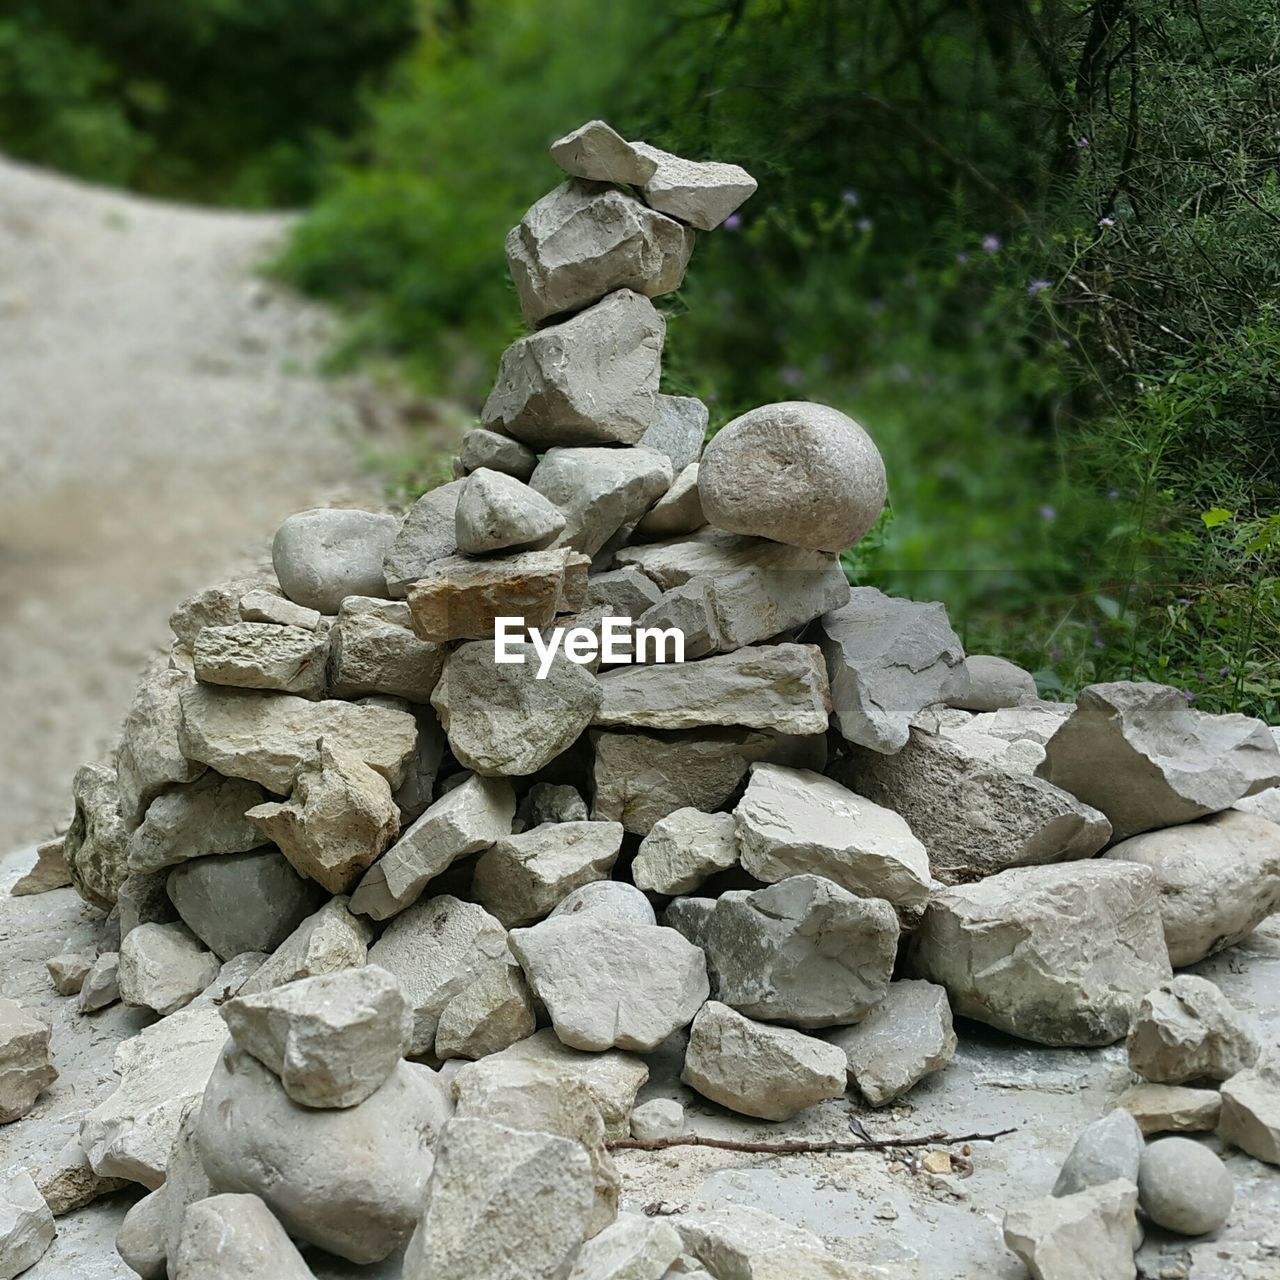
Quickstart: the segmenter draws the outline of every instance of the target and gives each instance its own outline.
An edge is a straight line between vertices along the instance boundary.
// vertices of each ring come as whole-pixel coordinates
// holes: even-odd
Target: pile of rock
[[[657,1220],[622,1214],[611,1142],[680,1137],[686,1121],[670,1099],[634,1106],[658,1047],[678,1044],[688,1087],[740,1115],[778,1122],[849,1090],[882,1107],[946,1066],[957,1046],[952,1011],[1038,1044],[1096,1046],[1123,1040],[1147,1084],[1123,1100],[1148,1133],[1209,1113],[1184,1082],[1224,1080],[1216,1121],[1225,1137],[1264,1161],[1280,1156],[1280,1082],[1212,985],[1171,972],[1241,939],[1280,905],[1280,828],[1244,799],[1280,785],[1280,750],[1258,721],[1193,712],[1178,692],[1154,685],[1095,685],[1073,706],[1040,702],[1030,677],[996,658],[967,657],[942,608],[850,588],[837,556],[876,523],[887,495],[884,467],[868,434],[837,410],[799,402],[760,407],[725,425],[704,449],[706,407],[658,390],[666,321],[651,300],[679,288],[696,233],[719,225],[756,187],[737,166],[693,163],[621,137],[596,120],[551,148],[570,179],[532,207],[507,240],[507,258],[530,333],[506,350],[480,426],[463,438],[453,481],[424,494],[404,516],[316,509],[286,519],[273,544],[273,574],[214,586],[177,607],[171,656],[143,676],[113,765],[85,765],[74,778],[75,820],[23,891],[70,882],[107,916],[101,947],[51,958],[50,979],[88,1014],[117,998],[159,1017],[117,1051],[118,1086],[82,1123],[74,1194],[37,1206],[21,1177],[5,1184],[0,1242],[33,1261],[62,1212],[129,1181],[147,1188],[120,1232],[120,1254],[143,1277],[309,1276],[291,1240],[363,1265],[403,1250],[407,1280],[867,1275],[826,1255],[817,1239],[748,1209]],[[1130,1120],[1121,1162],[1081,1154],[1053,1200],[1009,1214],[1008,1243],[1045,1277],[1133,1275],[1134,1205],[1174,1230],[1212,1230],[1167,1208],[1164,1141],[1143,1150]],[[48,1027],[0,1001],[0,1121],[17,1119],[52,1081]],[[641,637],[678,633],[687,662],[663,661]],[[1070,1269],[1079,1231],[1096,1231],[1095,1270]],[[513,617],[528,631],[498,648],[495,635]]]

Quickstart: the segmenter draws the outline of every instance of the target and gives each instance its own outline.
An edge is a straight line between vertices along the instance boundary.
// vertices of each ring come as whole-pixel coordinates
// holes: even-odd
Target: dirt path
[[[166,616],[180,596],[261,557],[276,523],[292,510],[324,501],[376,501],[376,486],[360,463],[356,416],[345,392],[311,373],[327,342],[326,315],[255,279],[254,266],[269,256],[287,227],[286,217],[212,213],[107,192],[0,161],[0,681],[0,851],[43,837],[69,812],[68,787],[75,766],[109,749],[143,660],[167,644]]]

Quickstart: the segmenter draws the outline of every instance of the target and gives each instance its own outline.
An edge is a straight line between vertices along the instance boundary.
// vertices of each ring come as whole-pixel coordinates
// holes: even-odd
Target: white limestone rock
[[[290,1235],[357,1263],[378,1262],[406,1243],[418,1216],[432,1164],[432,1149],[451,1110],[449,1095],[431,1069],[401,1060],[381,1087],[358,1105],[341,1109],[307,1109],[292,1102],[273,1073],[247,1053],[228,1042],[209,1077],[196,1130],[199,1153],[213,1186],[218,1190],[259,1195]]]
[[[0,1125],[13,1122],[31,1110],[40,1094],[58,1078],[58,1073],[49,1060],[50,1026],[15,1001],[0,997]]]
[[[580,1249],[568,1280],[662,1280],[682,1250],[682,1241],[674,1228],[662,1221],[635,1214],[625,1214]]]
[[[1148,1144],[1142,1152],[1138,1176],[1139,1202],[1146,1218],[1167,1230],[1186,1236],[1206,1235],[1220,1230],[1227,1222],[1234,1199],[1234,1181],[1220,1158],[1209,1148],[1191,1139],[1180,1137],[1166,1137]]]
[[[1258,1160],[1280,1167],[1280,1067],[1272,1060],[1266,1060],[1254,1068],[1239,1073],[1221,1085],[1221,1114],[1217,1132],[1223,1141],[1244,1151]]]
[[[1046,745],[1046,758],[1038,774],[1108,815],[1117,841],[1149,830],[1182,824],[1229,808],[1240,799],[1280,783],[1280,749],[1264,723],[1241,715],[1211,715],[1191,709],[1180,690],[1159,684],[1121,682],[1089,686],[1080,693],[1075,710]]]
[[[303,920],[239,989],[239,994],[254,994],[303,978],[365,965],[373,931],[368,921],[353,914],[349,909],[349,899],[340,896],[327,901],[317,912]]]
[[[677,473],[670,488],[638,522],[635,532],[643,537],[657,539],[674,537],[691,533],[705,526],[707,521],[702,509],[697,482],[699,465],[694,461]]]
[[[123,938],[120,949],[117,978],[120,997],[126,1005],[151,1009],[165,1017],[186,1006],[217,977],[220,966],[218,958],[208,950],[186,925],[181,923],[151,924],[136,927]]]
[[[733,815],[722,813],[704,813],[694,808],[681,808],[659,820],[644,838],[631,868],[632,877],[637,888],[667,895],[690,893],[711,876],[736,864],[738,860],[737,823]]]
[[[841,1028],[826,1037],[846,1054],[849,1081],[873,1107],[884,1106],[908,1093],[920,1080],[945,1068],[955,1053],[958,1044],[945,988],[929,982],[908,979],[890,983],[885,997],[856,1025]]]
[[[243,952],[273,952],[306,917],[318,909],[325,895],[319,884],[303,878],[278,851],[270,849],[191,860],[170,870],[166,883],[167,893],[187,927],[221,959],[226,960]]]
[[[659,394],[656,401],[654,420],[639,442],[643,446],[665,453],[672,463],[673,474],[678,475],[690,465],[698,461],[702,451],[709,422],[709,412],[706,405],[696,397]]]
[[[393,516],[368,511],[315,508],[291,515],[279,527],[272,543],[272,562],[281,588],[291,601],[329,616],[336,613],[343,598],[354,595],[378,597],[386,595],[386,583],[382,570],[384,556],[399,532],[401,522]]]
[[[753,1021],[718,1001],[708,1001],[694,1019],[681,1077],[682,1081],[709,1099],[739,1113],[769,1120],[784,1120],[821,1101],[842,1096],[846,1086],[846,1064],[843,1052],[836,1046],[791,1029]]]
[[[300,766],[288,801],[259,804],[245,814],[261,830],[264,839],[273,842],[296,871],[335,895],[349,892],[372,863],[400,836],[400,814],[387,781],[354,753],[322,738],[317,742],[315,753]]]
[[[10,1280],[35,1265],[45,1253],[57,1234],[54,1217],[27,1170],[15,1165],[0,1175],[0,1277]]]
[[[444,1006],[438,1020],[434,1046],[435,1055],[442,1060],[453,1058],[484,1059],[533,1034],[536,1028],[536,1018],[532,994],[518,964],[509,955],[488,962],[481,967],[476,977]]]
[[[819,650],[815,646],[785,643],[758,647],[746,647],[695,662],[625,667],[604,673],[598,681],[604,698],[595,716],[595,725],[621,725],[655,729],[689,729],[732,724],[798,735],[825,733],[830,705],[826,673]]]
[[[474,428],[464,433],[459,448],[458,462],[465,475],[484,468],[509,475],[520,481],[527,481],[537,465],[537,455],[525,445],[505,435],[482,428]]]
[[[714,436],[703,451],[698,482],[704,512],[712,525],[729,532],[767,538],[793,546],[838,553],[856,544],[878,520],[887,497],[887,484],[883,462],[871,437],[857,422],[835,409],[805,400],[765,405],[733,419]]]
[[[823,617],[821,646],[827,664],[835,723],[845,740],[890,755],[906,745],[911,721],[926,707],[945,700],[965,683],[964,650],[948,621],[945,605],[887,597],[872,587],[854,588],[847,604]]]
[[[953,1011],[1033,1042],[1052,1045],[1106,1045],[1126,1036],[1145,992],[1172,975],[1158,915],[1154,879],[1146,869],[1096,861],[1009,870],[969,885],[951,887],[931,899],[908,951],[909,976],[923,977],[947,988]]]
[[[1174,967],[1186,967],[1244,939],[1265,919],[1280,908],[1280,827],[1255,814],[1229,809],[1204,820],[1135,836],[1112,845],[1103,856],[1108,860],[1145,865],[1155,874],[1165,935]]]
[[[1134,1117],[1123,1109],[1116,1109],[1085,1127],[1077,1137],[1061,1168],[1052,1192],[1055,1197],[1069,1196],[1119,1179],[1134,1184],[1138,1183],[1139,1167],[1144,1145],[1143,1133]]]
[[[992,655],[970,655],[963,661],[969,680],[960,684],[945,700],[949,706],[979,713],[991,713],[1001,709],[1015,707],[1038,700],[1039,694],[1033,675],[1008,660]]]
[[[270,570],[264,567],[260,574],[251,574],[207,587],[183,599],[169,616],[169,625],[178,645],[189,652],[200,629],[206,626],[225,626],[239,620],[239,602],[248,592],[263,591],[274,594],[280,591]]]
[[[642,184],[645,199],[651,207],[702,230],[714,230],[756,191],[758,183],[739,165],[719,162],[700,162],[688,160],[642,142],[631,144],[641,158],[654,162],[655,172]]]
[[[800,874],[755,891],[731,890],[721,896],[707,919],[701,942],[709,967],[718,975],[717,999],[750,1018],[808,1028],[846,1025],[859,1021],[886,996],[896,956],[899,927],[894,909],[883,900],[855,896],[821,875]]]
[[[109,911],[114,904],[120,885],[128,874],[127,857],[128,832],[121,817],[120,798],[115,771],[98,764],[85,764],[76,771],[72,785],[74,813],[63,843],[64,856],[72,882],[80,896],[93,905]]]
[[[45,965],[55,990],[61,995],[66,996],[78,994],[96,959],[95,954],[91,953],[61,953],[50,958]]]
[[[198,685],[183,690],[180,738],[183,751],[229,777],[250,779],[278,795],[288,793],[298,768],[314,753],[316,741],[323,738],[354,753],[396,788],[403,781],[406,765],[414,751],[417,729],[414,717],[408,712],[377,705],[363,705],[334,700],[315,702],[294,696]]]
[[[1159,1084],[1178,1085],[1201,1080],[1224,1081],[1257,1063],[1261,1048],[1255,1023],[1235,1009],[1214,983],[1197,976],[1182,973],[1143,995],[1126,1042],[1130,1068],[1144,1079]]]
[[[552,158],[562,170],[571,176],[598,182],[622,185],[641,186],[652,177],[657,167],[657,161],[644,156],[603,120],[593,119],[552,143],[549,149]]]
[[[501,664],[496,661],[493,637],[461,645],[450,653],[432,699],[457,760],[483,776],[526,776],[535,772],[573,745],[599,711],[605,694],[591,671],[559,650],[545,670],[531,641],[508,644],[508,652],[525,660],[521,663]]]
[[[234,1042],[277,1074],[287,1095],[298,1105],[313,1108],[346,1108],[362,1102],[382,1085],[408,1050],[412,1029],[411,1015],[397,978],[374,964],[300,980],[260,994],[242,996],[225,1003],[221,1010]]]
[[[194,648],[195,677],[203,683],[253,689],[273,690],[318,699],[325,697],[329,634],[299,627],[242,621],[225,627],[205,627],[197,636]]]
[[[1219,1092],[1213,1089],[1163,1085],[1143,1082],[1124,1091],[1116,1101],[1116,1106],[1132,1116],[1145,1136],[1169,1132],[1210,1132],[1218,1126],[1223,1104]]]
[[[369,951],[369,963],[386,969],[397,978],[414,1015],[410,1051],[414,1054],[428,1053],[434,1044],[440,1015],[451,1001],[473,983],[490,962],[507,956],[507,932],[495,918],[479,906],[446,894],[414,905],[396,917]]]
[[[149,803],[170,784],[192,781],[204,771],[202,765],[185,757],[179,738],[181,693],[193,683],[189,673],[168,669],[158,660],[149,665],[136,685],[133,700],[124,722],[116,760],[120,813],[126,829],[131,830],[141,821]]]
[[[685,1109],[679,1102],[669,1098],[655,1098],[636,1107],[632,1113],[630,1122],[631,1136],[642,1141],[651,1141],[680,1136],[686,1132]]]
[[[621,529],[635,523],[670,487],[674,478],[669,459],[663,454],[645,447],[622,449],[605,447],[554,447],[547,450],[530,480],[530,486],[564,513],[566,523],[558,544],[592,557]],[[529,625],[536,625],[532,619],[525,618]]]
[[[463,554],[480,555],[491,552],[546,548],[553,543],[565,527],[565,517],[551,502],[522,482],[500,472],[480,468],[468,476],[458,503],[456,515],[458,548]]]
[[[1004,1242],[1027,1266],[1032,1276],[1055,1280],[1134,1280],[1136,1270],[1133,1254],[1133,1240],[1136,1223],[1137,1187],[1131,1182],[1120,1179],[1065,1197],[1049,1196],[1015,1205],[1006,1212],[1003,1225]]]
[[[649,1053],[677,1029],[688,1025],[710,992],[703,953],[673,929],[644,925],[630,925],[588,917],[563,916],[510,932],[509,943],[535,994],[546,1007],[557,1035],[566,1045],[585,1050],[601,1050],[615,1047]]]
[[[621,849],[624,832],[621,824],[582,821],[550,823],[500,839],[478,858],[472,888],[473,897],[508,928],[531,924],[547,915],[571,891],[593,881],[607,879]]]
[[[758,1271],[766,1268],[773,1257],[791,1263],[804,1254],[822,1251],[822,1243],[815,1234],[750,1205],[730,1203],[713,1209],[701,1209],[674,1216],[669,1220],[680,1236],[687,1254],[717,1279],[727,1276],[739,1280],[755,1280]]]
[[[405,598],[409,584],[421,578],[430,564],[457,554],[456,527],[456,509],[465,482],[456,479],[423,493],[406,514],[399,530],[384,556],[383,571],[387,594],[396,599]],[[382,594],[371,592],[371,596]]]
[[[274,624],[280,626],[291,626],[313,631],[320,630],[322,614],[317,610],[310,609],[296,604],[284,596],[265,589],[254,589],[241,596],[238,605],[239,620],[243,622]]]
[[[252,1195],[221,1194],[209,1197],[188,1207],[173,1267],[175,1280],[314,1280],[314,1275],[282,1227],[259,1197]]]
[[[572,178],[535,203],[506,238],[507,261],[525,320],[534,326],[562,313],[580,310],[615,290],[630,289],[651,298],[679,289],[694,243],[694,233],[677,221],[662,215],[612,186]]]
[[[929,897],[931,881],[930,861],[924,848],[901,816],[817,773],[761,762],[751,765],[748,790],[734,811],[740,859],[745,870],[767,884],[808,871],[829,878],[852,893],[906,907],[921,906]]]
[[[79,1004],[81,1011],[87,1013],[102,1009],[119,1000],[119,951],[110,951],[98,956],[81,986]]]
[[[567,1274],[576,1251],[586,1237],[593,1203],[590,1160],[579,1142],[545,1133],[531,1133],[482,1119],[457,1117],[447,1123],[441,1135],[421,1217],[404,1258],[403,1280],[558,1280]]]
[[[249,809],[267,799],[267,793],[259,784],[240,778],[225,778],[211,770],[195,781],[164,792],[151,803],[140,826],[129,837],[127,849],[128,867],[131,874],[155,872],[194,858],[216,854],[246,852],[264,843],[256,825],[245,816]]]
[[[406,603],[350,596],[342,602],[336,622],[330,630],[329,685],[330,697],[351,699],[384,694],[416,703],[427,703],[438,680],[445,657],[444,647],[418,638],[413,631],[410,611]]]
[[[601,880],[586,884],[566,895],[550,913],[550,919],[564,916],[610,920],[628,924],[653,925],[657,923],[654,910],[645,894],[633,885],[614,880]]]

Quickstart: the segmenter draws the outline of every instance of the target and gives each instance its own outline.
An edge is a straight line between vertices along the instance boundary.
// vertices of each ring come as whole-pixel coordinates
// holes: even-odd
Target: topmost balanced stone
[[[383,572],[383,558],[399,531],[399,521],[393,516],[365,511],[319,508],[293,514],[280,525],[272,544],[272,562],[281,587],[290,600],[324,614],[336,614],[342,599],[352,595],[386,598],[387,587]]]
[[[887,484],[883,462],[872,440],[857,423],[835,409],[813,403],[794,401],[761,406],[731,421],[706,445],[697,479],[704,513],[712,525],[730,532],[760,536],[799,547],[835,552],[851,547],[877,522],[887,498]]]
[[[679,289],[693,247],[694,233],[682,224],[651,209],[629,195],[603,184],[574,179],[560,186],[532,206],[506,239],[507,259],[525,320],[532,324],[588,306],[614,290],[628,288],[652,298]]]
[[[553,143],[549,149],[553,159],[568,175],[595,181],[626,185],[643,186],[654,174],[658,167],[657,160],[641,154],[638,148],[624,139],[606,122],[597,119],[590,121]]]

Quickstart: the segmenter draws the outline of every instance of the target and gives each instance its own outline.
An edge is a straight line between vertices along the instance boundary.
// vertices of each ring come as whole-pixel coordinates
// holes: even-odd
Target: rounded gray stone
[[[815,403],[795,401],[764,405],[731,421],[705,446],[697,482],[705,517],[717,528],[810,549],[839,552],[857,543],[878,520],[887,496],[887,480],[881,455],[865,429],[838,410]]]
[[[272,560],[279,584],[289,600],[328,615],[336,614],[343,599],[349,596],[387,598],[388,592],[382,561],[398,532],[400,523],[394,516],[360,510],[317,508],[290,515],[278,528],[272,544]]]
[[[1171,1231],[1188,1236],[1205,1235],[1219,1230],[1229,1217],[1234,1197],[1234,1185],[1230,1174],[1220,1158],[1209,1148],[1188,1138],[1170,1137],[1151,1142],[1142,1153],[1138,1175],[1139,1199],[1142,1210],[1151,1221]]]
[[[602,919],[632,924],[656,925],[656,915],[647,897],[635,886],[620,881],[602,880],[589,883],[573,890],[550,913],[551,917],[571,916]]]
[[[1126,1110],[1116,1109],[1084,1128],[1079,1135],[1061,1169],[1052,1193],[1056,1197],[1066,1196],[1120,1179],[1136,1184],[1144,1142],[1142,1131],[1133,1116]]]

